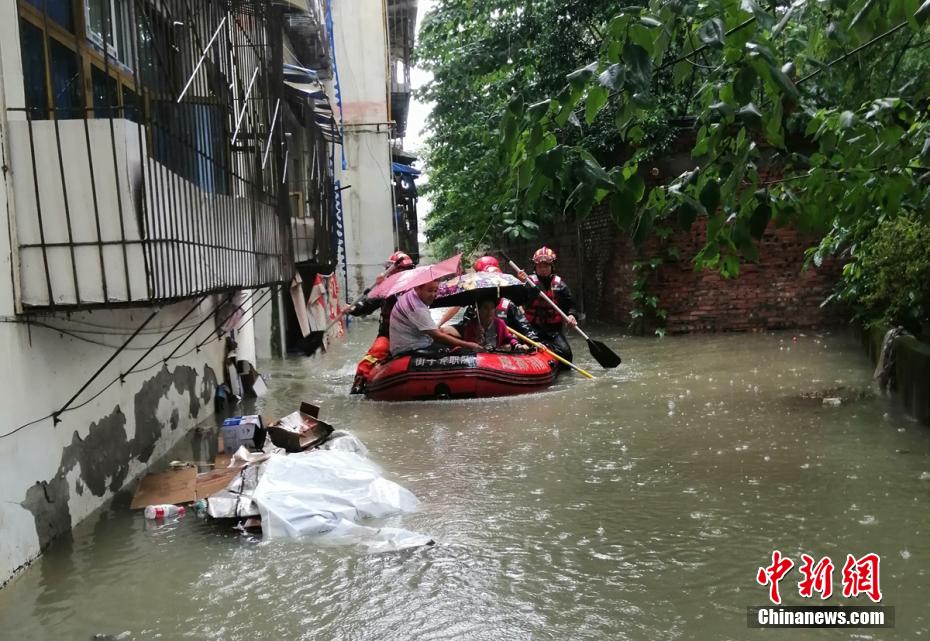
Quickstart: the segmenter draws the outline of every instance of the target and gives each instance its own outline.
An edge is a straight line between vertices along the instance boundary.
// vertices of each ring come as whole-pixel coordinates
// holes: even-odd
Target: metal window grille
[[[23,308],[92,307],[167,301],[288,281],[293,273],[292,223],[288,205],[287,146],[283,120],[282,9],[267,0],[71,0],[18,0],[26,104],[8,107],[21,301]],[[308,183],[300,190],[312,193],[322,187]]]

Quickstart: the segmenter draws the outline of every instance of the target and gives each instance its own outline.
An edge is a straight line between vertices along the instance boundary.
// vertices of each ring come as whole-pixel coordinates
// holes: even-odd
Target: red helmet
[[[488,255],[480,257],[475,263],[474,268],[476,272],[490,271],[490,267],[496,268],[500,272],[499,261],[495,257]]]
[[[548,247],[543,246],[534,253],[531,261],[536,264],[541,263],[548,263],[550,264],[556,261],[556,253]]]
[[[397,251],[390,256],[385,266],[389,268],[393,266],[398,269],[406,269],[414,266],[414,264],[409,255],[401,251]]]

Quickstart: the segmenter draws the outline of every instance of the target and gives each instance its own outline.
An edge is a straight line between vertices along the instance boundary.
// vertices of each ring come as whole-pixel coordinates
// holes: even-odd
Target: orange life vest
[[[528,322],[534,326],[539,327],[561,326],[562,322],[562,318],[554,308],[540,296],[538,296],[525,307],[525,314]],[[530,282],[537,287],[554,302],[556,302],[555,290],[562,284],[561,278],[557,275],[552,275],[548,290],[542,290],[539,277],[534,273],[528,276]]]

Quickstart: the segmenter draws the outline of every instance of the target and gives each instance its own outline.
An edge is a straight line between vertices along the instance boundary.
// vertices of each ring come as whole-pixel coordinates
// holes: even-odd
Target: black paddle
[[[616,368],[621,362],[621,357],[602,342],[591,339],[581,328],[576,325],[574,327],[586,341],[591,355],[603,368]],[[541,289],[538,294],[545,299],[547,303],[554,308],[567,323],[569,318]],[[504,253],[504,258],[515,271],[519,272],[523,271]]]

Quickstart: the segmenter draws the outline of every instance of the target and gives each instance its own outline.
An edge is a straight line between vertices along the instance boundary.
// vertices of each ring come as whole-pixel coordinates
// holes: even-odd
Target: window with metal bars
[[[227,288],[257,286],[288,279],[292,248],[279,197],[286,155],[282,126],[275,121],[280,101],[280,17],[271,28],[272,0],[17,0],[24,83],[24,106],[8,105],[8,112],[25,114],[25,129],[17,123],[11,132],[17,169],[17,216],[24,306],[87,305],[182,298]],[[272,59],[275,46],[279,50],[277,74]],[[32,185],[24,181],[30,164]]]

